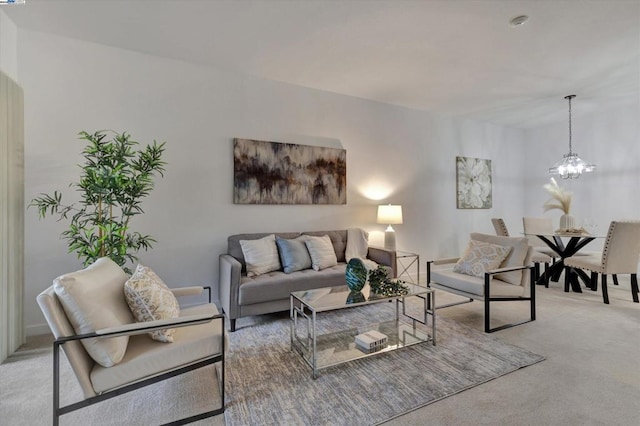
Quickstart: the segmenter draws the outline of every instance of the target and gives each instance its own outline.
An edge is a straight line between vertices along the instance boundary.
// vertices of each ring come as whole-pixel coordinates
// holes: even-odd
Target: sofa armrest
[[[395,277],[397,273],[397,264],[396,251],[387,249],[380,247],[373,247],[369,246],[368,249],[367,258],[374,261],[379,264],[386,266],[391,269],[392,277]]]
[[[211,286],[190,286],[187,287],[170,288],[175,297],[193,296],[197,296],[202,294],[206,289],[208,293],[208,302],[210,303],[212,302],[211,295]]]
[[[228,319],[232,320],[240,317],[239,300],[239,290],[241,279],[241,271],[242,267],[240,262],[232,256],[228,254],[221,254],[219,257],[219,299],[223,310]]]

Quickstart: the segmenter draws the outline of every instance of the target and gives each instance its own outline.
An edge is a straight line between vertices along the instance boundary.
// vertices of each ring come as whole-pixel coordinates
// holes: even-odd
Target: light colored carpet
[[[321,370],[316,381],[311,378],[310,369],[289,346],[289,319],[284,316],[273,321],[239,329],[234,333],[227,366],[227,408],[225,415],[227,425],[365,425],[376,424],[535,363],[545,359],[531,352],[503,342],[494,337],[446,319],[437,320],[437,345],[424,343]],[[346,328],[367,331],[368,324],[395,317],[394,304],[381,303],[373,305],[319,314],[319,332],[323,333]]]

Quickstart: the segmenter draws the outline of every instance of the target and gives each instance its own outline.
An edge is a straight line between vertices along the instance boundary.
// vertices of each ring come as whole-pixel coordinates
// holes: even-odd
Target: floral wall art
[[[341,149],[235,138],[233,142],[234,170],[234,204],[346,204],[346,150]]]
[[[457,209],[488,209],[492,207],[492,183],[491,160],[466,157],[456,157]]]

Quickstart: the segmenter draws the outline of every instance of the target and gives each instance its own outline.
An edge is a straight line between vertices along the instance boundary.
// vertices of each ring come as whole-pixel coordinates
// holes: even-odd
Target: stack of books
[[[382,349],[387,346],[388,339],[386,335],[383,334],[376,330],[371,330],[364,333],[357,335],[355,338],[356,347],[362,351],[366,353],[374,352]]]

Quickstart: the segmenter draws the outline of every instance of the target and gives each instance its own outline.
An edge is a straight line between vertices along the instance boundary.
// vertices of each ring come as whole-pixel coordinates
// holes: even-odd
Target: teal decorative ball
[[[348,263],[346,269],[345,276],[347,285],[349,289],[353,292],[359,292],[364,286],[366,282],[367,278],[367,271],[362,261],[357,258],[352,258]]]

